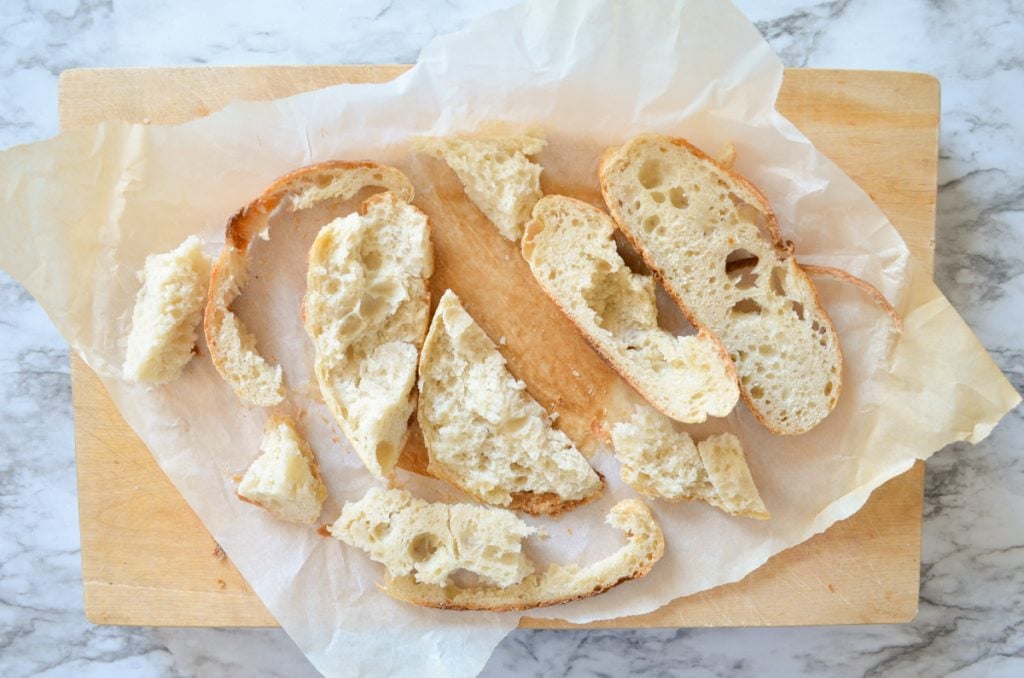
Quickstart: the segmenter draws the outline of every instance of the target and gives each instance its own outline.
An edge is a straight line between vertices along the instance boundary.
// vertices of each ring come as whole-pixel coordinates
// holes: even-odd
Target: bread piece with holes
[[[125,380],[157,384],[163,384],[177,379],[193,355],[197,337],[197,326],[201,320],[210,277],[210,258],[202,251],[202,243],[196,236],[190,236],[172,251],[148,256],[143,269],[139,275],[142,285],[137,295],[132,318],[132,327],[128,336],[123,374]]]
[[[391,475],[408,435],[408,426],[416,405],[415,387],[419,354],[428,327],[430,299],[427,284],[433,265],[428,219],[421,211],[389,192],[369,197],[359,213],[335,220],[322,228],[310,250],[303,315],[305,327],[315,346],[315,372],[324,401],[368,470],[381,480]]]
[[[676,430],[670,420],[649,407],[637,404],[628,421],[615,423],[611,428],[611,439],[615,454],[621,465],[620,472],[622,480],[644,496],[672,501],[703,501],[730,514],[761,519],[770,518],[753,480],[740,442],[734,435],[726,433],[712,436],[696,444],[687,433]]]
[[[412,201],[413,189],[407,178],[396,169],[370,162],[331,161],[302,168],[281,177],[272,183],[259,197],[236,213],[227,226],[225,243],[213,270],[204,322],[206,338],[214,365],[242,401],[259,406],[272,406],[283,401],[283,375],[279,365],[272,365],[258,352],[256,338],[230,308],[241,292],[248,278],[250,244],[257,235],[265,236],[270,218],[281,211],[295,212],[329,200],[343,201],[353,197],[364,188],[375,187],[394,192],[401,200]]]
[[[414,497],[405,490],[370,488],[361,500],[345,504],[339,518],[329,528],[330,534],[341,541],[367,553],[372,560],[385,565],[389,577],[409,577],[413,582],[446,587],[457,570],[465,570],[478,576],[490,586],[506,587],[519,583],[535,569],[522,550],[522,540],[538,531],[507,510],[466,504],[431,503]]]
[[[381,590],[394,598],[418,605],[442,609],[508,611],[557,605],[597,595],[623,583],[645,576],[664,553],[665,542],[662,532],[649,508],[638,499],[627,499],[613,506],[606,520],[609,525],[624,532],[628,542],[610,555],[589,565],[551,565],[543,572],[529,575],[520,582],[503,588],[483,586],[433,585],[420,583],[410,576],[388,576],[380,586]]]
[[[457,486],[483,502],[533,513],[555,514],[596,497],[603,489],[603,481],[564,433],[553,427],[547,412],[528,394],[525,384],[510,373],[497,347],[462,306],[457,296],[448,289],[439,302],[425,342],[420,363],[418,420],[428,452],[428,472]]]
[[[321,478],[316,460],[306,441],[299,435],[291,418],[283,416],[271,416],[266,423],[260,449],[262,454],[254,460],[240,481],[236,495],[244,501],[260,506],[282,520],[309,525],[313,524],[320,516],[322,505],[327,493]]]
[[[588,341],[622,377],[661,412],[675,420],[688,423],[703,422],[708,416],[723,417],[734,408],[739,397],[735,369],[722,344],[707,331],[688,337],[675,336],[658,325],[654,278],[632,272],[618,253],[614,239],[615,224],[607,214],[585,202],[561,196],[548,195],[535,205],[532,220],[527,223],[521,249],[538,283],[572,321]]]
[[[522,235],[523,225],[529,218],[533,206],[542,195],[540,185],[541,166],[531,161],[528,156],[541,152],[546,143],[543,139],[526,136],[501,136],[497,137],[426,137],[417,139],[415,143],[417,150],[434,155],[444,160],[458,176],[469,198],[491,221],[506,239],[516,243]]]
[[[842,357],[837,334],[810,281],[781,239],[774,213],[763,195],[743,177],[717,163],[686,141],[647,133],[606,152],[599,167],[603,196],[616,222],[694,325],[709,330],[721,339],[736,364],[742,396],[756,417],[775,434],[805,433],[823,420],[836,404],[841,388]]]

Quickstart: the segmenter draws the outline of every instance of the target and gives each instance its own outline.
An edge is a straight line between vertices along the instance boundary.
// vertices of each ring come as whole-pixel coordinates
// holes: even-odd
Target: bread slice
[[[537,281],[608,363],[656,408],[674,420],[690,423],[703,422],[708,416],[723,417],[734,408],[739,397],[735,368],[721,343],[705,330],[695,336],[677,337],[658,326],[654,279],[631,271],[617,251],[614,239],[615,224],[604,212],[582,201],[549,194],[535,204],[532,220],[527,223],[521,249]]]
[[[637,405],[628,421],[614,424],[611,428],[612,445],[619,461],[621,479],[645,497],[677,501],[703,501],[731,514],[763,519],[770,518],[751,476],[739,439],[729,433],[712,436],[696,444],[687,433],[675,430],[670,420],[649,407]]]
[[[805,433],[824,419],[836,404],[841,386],[842,357],[837,334],[811,283],[780,236],[776,219],[765,197],[744,178],[714,161],[686,141],[647,133],[605,153],[599,169],[603,195],[616,222],[696,327],[708,329],[724,343],[737,367],[742,395],[753,413],[773,434]]]
[[[533,565],[522,551],[522,540],[537,531],[510,511],[467,504],[432,503],[416,498],[404,490],[371,488],[361,500],[345,504],[339,518],[328,528],[331,535],[343,542],[366,552],[372,560],[384,564],[390,577],[407,576],[416,582],[444,587],[449,585],[451,577],[460,569],[475,574],[492,586],[507,587],[519,582],[533,571]]]
[[[366,467],[376,478],[390,477],[407,438],[409,422],[416,408],[415,387],[419,351],[427,331],[430,304],[427,280],[432,272],[432,253],[427,216],[391,192],[373,195],[364,204],[360,213],[337,219],[322,228],[310,250],[303,315],[305,327],[316,348],[315,373],[326,404]]]
[[[264,436],[260,447],[262,454],[254,460],[240,481],[236,495],[244,501],[260,506],[282,520],[303,524],[312,525],[319,517],[327,492],[321,478],[316,460],[306,441],[300,437],[291,418],[284,416],[271,416],[265,425]]]
[[[418,420],[428,449],[428,472],[457,486],[483,502],[533,513],[555,514],[599,495],[604,482],[564,433],[552,427],[548,413],[527,393],[525,384],[512,376],[496,346],[465,310],[456,295],[448,289],[439,302],[424,345],[420,363]]]
[[[528,157],[540,152],[546,144],[544,140],[527,136],[503,136],[499,137],[428,137],[416,139],[415,146],[419,151],[432,154],[444,160],[458,176],[469,198],[492,222],[506,239],[516,243],[522,235],[523,225],[529,218],[534,204],[542,195],[540,185],[541,166],[530,161]]]
[[[589,565],[550,565],[544,573],[531,574],[519,583],[504,588],[490,587],[443,586],[420,583],[410,576],[388,576],[380,586],[381,590],[393,598],[421,606],[457,610],[481,610],[502,611],[519,610],[556,605],[600,594],[620,584],[645,576],[664,553],[665,542],[662,532],[649,508],[638,499],[627,499],[613,506],[605,522],[626,533],[627,543],[611,555]]]
[[[411,201],[413,189],[407,178],[396,169],[370,162],[331,161],[298,169],[277,179],[255,200],[237,212],[227,226],[225,243],[213,269],[204,323],[206,337],[212,360],[218,371],[243,401],[257,406],[272,406],[284,398],[281,366],[271,364],[258,352],[255,337],[230,308],[246,283],[249,263],[249,247],[254,237],[267,229],[270,216],[282,210],[294,212],[328,200],[347,200],[366,187],[376,187],[393,192],[403,200]]]
[[[196,236],[190,236],[173,251],[148,256],[140,276],[142,285],[137,295],[132,318],[132,327],[127,339],[127,347],[123,375],[126,380],[162,384],[177,379],[194,354],[197,333],[196,329],[201,319],[210,277],[210,258],[202,251],[202,243]]]

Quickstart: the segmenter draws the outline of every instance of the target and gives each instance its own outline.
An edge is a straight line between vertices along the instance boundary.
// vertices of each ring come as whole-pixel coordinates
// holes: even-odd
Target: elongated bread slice
[[[542,195],[540,185],[541,166],[530,161],[528,157],[541,151],[546,143],[543,139],[526,136],[505,136],[501,137],[427,137],[416,139],[416,149],[442,158],[458,176],[469,198],[492,222],[506,239],[516,243],[522,235],[523,225],[529,218],[534,204]]]
[[[649,508],[638,499],[627,499],[613,506],[605,522],[626,533],[627,543],[611,555],[589,565],[551,565],[542,573],[531,574],[520,583],[503,588],[487,587],[440,586],[419,583],[411,576],[388,576],[380,586],[382,591],[394,598],[417,605],[443,609],[509,611],[557,605],[600,594],[620,584],[645,576],[664,553],[665,542],[662,532]]]
[[[313,524],[319,517],[327,492],[321,478],[316,460],[306,441],[300,437],[291,418],[284,416],[271,416],[265,425],[264,436],[260,447],[262,454],[254,460],[239,483],[236,495],[244,501],[260,506],[282,520],[304,524]]]
[[[522,540],[537,531],[508,510],[465,504],[429,503],[402,490],[371,488],[361,500],[345,504],[339,518],[328,528],[331,535],[343,542],[366,552],[372,560],[384,564],[390,577],[407,576],[416,582],[444,587],[449,585],[451,576],[461,569],[476,574],[490,585],[504,587],[517,584],[534,571],[534,566],[522,551]]]
[[[600,179],[605,200],[617,223],[695,326],[706,328],[722,340],[736,364],[742,396],[757,418],[775,434],[798,434],[810,430],[827,416],[837,402],[841,385],[842,358],[837,334],[812,285],[779,235],[776,219],[764,196],[743,177],[721,166],[684,140],[644,134],[606,153],[601,162]]]
[[[512,376],[496,346],[465,310],[456,295],[448,289],[439,302],[424,345],[420,363],[418,419],[428,451],[428,472],[457,486],[486,503],[535,513],[555,514],[598,496],[604,482],[564,433],[552,427],[548,413],[527,393],[525,384]]]
[[[248,403],[260,406],[276,405],[284,398],[280,365],[271,365],[257,350],[255,337],[230,308],[246,283],[249,263],[249,247],[254,237],[264,232],[271,216],[281,210],[297,211],[327,200],[347,200],[364,188],[376,187],[393,192],[403,200],[411,201],[413,189],[407,178],[396,169],[370,162],[331,161],[302,168],[278,178],[255,200],[237,212],[227,226],[225,243],[213,270],[204,324],[206,337],[212,360],[219,373],[232,387],[238,397]]]
[[[670,420],[649,407],[637,405],[628,421],[615,423],[611,428],[611,439],[615,454],[621,465],[620,472],[622,480],[644,496],[672,501],[703,501],[731,514],[767,520],[769,516],[750,473],[741,444],[736,437],[728,433],[712,436],[696,444],[687,433],[675,430]]]
[[[428,327],[430,302],[427,281],[432,272],[433,260],[427,216],[391,192],[373,195],[364,204],[361,213],[337,219],[322,228],[310,250],[303,323],[316,348],[315,371],[325,403],[369,471],[382,480],[391,474],[408,436],[408,426],[416,405],[415,387],[419,353]]]
[[[573,198],[551,195],[543,197],[534,207],[532,220],[527,224],[521,249],[539,284],[613,368],[657,409],[675,420],[689,423],[702,422],[709,416],[724,417],[734,408],[739,397],[735,368],[721,343],[707,331],[688,337],[677,337],[659,327],[653,278],[632,272],[618,253],[614,239],[615,224],[603,211]]]
[[[173,251],[148,256],[140,276],[142,284],[136,298],[127,346],[123,375],[126,380],[161,384],[176,380],[193,355],[197,336],[196,328],[201,320],[210,278],[210,258],[203,252],[201,240],[191,235]]]

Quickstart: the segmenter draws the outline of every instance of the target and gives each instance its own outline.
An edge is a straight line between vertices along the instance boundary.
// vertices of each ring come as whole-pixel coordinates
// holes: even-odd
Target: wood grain
[[[86,616],[93,622],[109,624],[243,626],[273,625],[274,620],[155,463],[147,449],[123,421],[96,376],[75,357],[72,368]],[[860,512],[799,546],[778,555],[743,581],[679,600],[649,615],[592,624],[596,627],[747,626],[902,622],[913,618],[917,611],[923,464],[879,488]],[[872,196],[905,237],[912,251],[930,267],[933,248],[939,93],[937,80],[921,74],[843,71],[788,70],[778,108]],[[60,80],[61,125],[69,128],[111,119],[169,124],[208,114],[237,99],[264,100],[343,82],[379,82],[398,76],[406,66],[277,67],[81,70],[65,72]],[[563,622],[523,619],[523,627],[567,627]],[[501,324],[500,316],[486,321]]]

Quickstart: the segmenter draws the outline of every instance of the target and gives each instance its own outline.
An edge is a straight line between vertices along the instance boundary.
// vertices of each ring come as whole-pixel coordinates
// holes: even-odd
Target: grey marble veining
[[[1024,411],[1017,409],[980,446],[954,445],[928,460],[920,615],[908,625],[828,628],[554,632],[517,630],[498,648],[484,672],[489,676],[593,675],[794,676],[1013,676],[1024,675]],[[1017,387],[1024,392],[1024,150],[1024,4],[1017,0],[900,0],[768,1],[739,1],[789,66],[920,70],[940,77],[943,101],[935,279]],[[90,625],[83,617],[67,348],[44,314],[19,285],[0,275],[0,676],[283,676],[314,675],[299,651],[280,630],[123,628]],[[42,139],[57,132],[56,81],[61,70],[77,67],[205,64],[411,62],[425,42],[511,0],[327,3],[250,2],[244,10],[201,1],[112,3],[108,0],[25,0],[0,3],[0,147]]]

